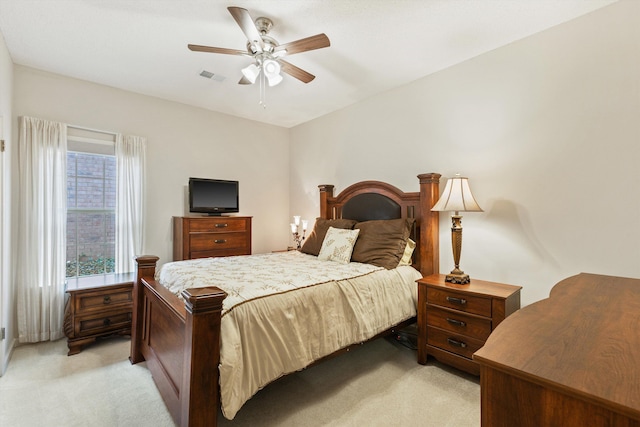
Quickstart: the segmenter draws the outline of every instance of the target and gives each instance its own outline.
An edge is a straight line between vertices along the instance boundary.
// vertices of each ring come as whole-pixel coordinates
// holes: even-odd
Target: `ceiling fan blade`
[[[239,80],[238,84],[245,85],[249,85],[254,84],[244,76],[241,76],[243,77]]]
[[[238,7],[231,6],[227,8],[251,44],[257,46],[261,49],[264,47],[262,38],[258,30],[255,25],[254,21],[251,17],[249,13],[246,9]]]
[[[280,59],[278,61],[281,66],[281,71],[284,72],[301,81],[304,83],[308,83],[315,79],[315,76],[309,73],[290,63]]]
[[[328,37],[323,33],[295,41],[279,45],[273,50],[276,52],[286,50],[287,55],[318,49],[328,47],[330,46],[330,41]]]
[[[247,51],[242,50],[214,47],[198,45],[188,44],[188,48],[193,51],[226,54],[235,55],[250,56]]]

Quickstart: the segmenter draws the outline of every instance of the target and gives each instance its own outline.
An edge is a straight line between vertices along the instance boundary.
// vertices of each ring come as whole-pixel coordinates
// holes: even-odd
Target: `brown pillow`
[[[301,251],[308,254],[318,256],[327,231],[331,227],[343,229],[352,229],[357,222],[358,221],[347,219],[333,219],[329,220],[327,219],[317,218],[313,229],[305,241],[301,248]]]
[[[351,260],[355,262],[366,263],[390,269],[396,268],[401,260],[406,248],[408,239],[415,219],[375,220],[357,223],[353,229],[361,229],[353,251]]]

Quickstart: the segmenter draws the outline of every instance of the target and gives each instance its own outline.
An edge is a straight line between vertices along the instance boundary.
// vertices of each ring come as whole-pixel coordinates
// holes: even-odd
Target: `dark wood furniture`
[[[425,364],[430,354],[440,361],[475,375],[479,375],[479,365],[472,360],[473,353],[482,347],[492,331],[508,316],[520,308],[520,293],[521,287],[472,279],[471,283],[462,285],[445,282],[445,275],[435,274],[418,280],[418,363]]]
[[[134,289],[134,312],[130,360],[133,364],[145,361],[164,400],[175,421],[182,426],[216,426],[219,408],[218,367],[220,352],[220,329],[222,302],[226,295],[218,288],[197,288],[184,291],[180,299],[154,280],[155,267],[158,258],[154,256],[144,256],[137,259],[138,271]],[[439,214],[430,210],[439,197],[439,174],[419,174],[420,192],[405,193],[391,185],[375,181],[367,181],[351,185],[334,198],[332,185],[320,185],[320,217],[329,219],[342,217],[344,208],[348,211],[366,194],[376,194],[392,201],[397,205],[400,218],[412,217],[417,220],[413,237],[417,244],[414,254],[414,264],[423,274],[437,273],[439,263],[438,248]],[[378,219],[375,208],[370,219]]]
[[[583,273],[561,281],[552,289],[549,298],[527,306],[508,318],[491,336],[484,347],[473,356],[481,368],[481,390],[482,426],[489,427],[587,426],[594,427],[614,426],[619,427],[640,426],[640,280]]]
[[[84,346],[93,342],[99,337],[114,335],[130,335],[132,322],[132,300],[134,273],[126,273],[101,276],[70,279],[67,284],[68,299],[65,307],[64,330],[68,340],[68,355],[78,354]]]
[[[251,255],[251,217],[239,216],[220,216],[216,217],[210,216],[187,216],[183,217],[173,217],[173,261],[210,257],[241,255]]]

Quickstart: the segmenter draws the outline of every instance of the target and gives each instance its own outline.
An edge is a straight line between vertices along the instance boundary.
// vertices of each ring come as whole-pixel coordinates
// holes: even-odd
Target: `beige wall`
[[[186,188],[189,176],[222,179],[236,179],[240,181],[240,215],[253,216],[253,253],[259,253],[284,248],[288,243],[289,190],[289,173],[288,130],[159,99],[20,66],[15,66],[15,95],[14,114],[16,123],[19,116],[26,115],[98,129],[147,137],[147,180],[145,253],[160,256],[162,263],[172,260],[171,216],[184,216],[186,207]]]
[[[291,130],[291,210],[312,218],[317,211],[317,183],[335,184],[337,192],[353,182],[371,178],[389,182],[406,191],[418,191],[417,174],[436,171],[446,177],[459,173],[469,177],[472,190],[485,212],[464,214],[464,237],[461,268],[475,278],[524,285],[523,300],[524,305],[546,297],[552,285],[562,278],[582,272],[640,277],[640,198],[637,191],[640,184],[640,2],[624,0],[590,14],[362,102],[297,127]],[[448,213],[441,214],[441,273],[453,269]]]

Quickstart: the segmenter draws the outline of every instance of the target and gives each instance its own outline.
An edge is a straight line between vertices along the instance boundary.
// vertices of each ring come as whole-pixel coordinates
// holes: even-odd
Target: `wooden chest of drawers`
[[[425,364],[429,354],[442,362],[479,376],[479,366],[472,359],[472,355],[483,346],[492,331],[507,316],[520,308],[520,291],[521,287],[477,280],[473,279],[470,284],[461,285],[444,282],[445,275],[434,275],[418,280],[418,363]]]
[[[210,257],[241,255],[251,255],[251,217],[233,216],[235,217],[173,217],[173,261]]]
[[[117,334],[122,335],[130,335],[132,320],[132,302],[133,274],[124,274],[122,275],[111,275],[95,278],[82,278],[70,281],[67,290],[69,297],[65,309],[64,328],[68,341],[69,355],[78,354],[84,346],[94,341],[99,337]]]

